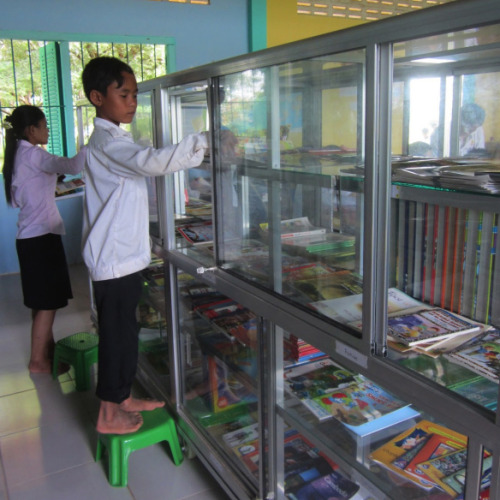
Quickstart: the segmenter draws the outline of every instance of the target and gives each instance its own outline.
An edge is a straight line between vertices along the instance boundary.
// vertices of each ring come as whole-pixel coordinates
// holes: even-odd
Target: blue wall
[[[9,37],[53,39],[56,34],[108,35],[146,37],[172,37],[175,41],[176,70],[181,70],[238,55],[248,52],[248,13],[247,0],[211,0],[211,6],[192,5],[149,0],[16,0],[2,3],[2,13],[0,17],[0,38]],[[17,211],[7,207],[3,190],[3,178],[0,174],[0,274],[19,272],[15,244]],[[82,198],[78,197],[58,201],[58,206],[65,223],[67,235],[63,238],[69,263],[81,262],[80,250],[82,217]]]
[[[176,42],[176,69],[180,70],[248,52],[248,13],[247,0],[211,0],[211,5],[206,6],[147,0],[16,0],[2,3],[2,10],[0,18],[0,31],[11,31],[43,33],[73,33],[99,35],[173,37]]]

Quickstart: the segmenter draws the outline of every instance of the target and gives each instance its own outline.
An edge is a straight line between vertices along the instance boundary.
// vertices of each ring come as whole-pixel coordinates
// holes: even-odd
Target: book
[[[55,195],[58,197],[63,195],[67,195],[72,193],[79,192],[83,191],[85,184],[84,180],[80,178],[74,178],[70,180],[66,180],[58,181],[56,185]]]
[[[496,329],[492,329],[476,339],[452,352],[445,354],[448,359],[453,362],[462,365],[476,373],[485,377],[498,384],[500,373],[500,330]]]
[[[454,496],[457,495],[452,487],[442,480],[445,477],[465,468],[467,459],[467,447],[462,447],[461,449],[433,458],[418,465],[418,469],[437,485],[443,489],[448,493]]]
[[[439,308],[432,308],[430,309],[424,309],[405,314],[392,316],[388,318],[388,335],[393,340],[408,345],[413,346],[421,344],[426,344],[432,341],[437,341],[463,334],[480,331],[480,325],[470,321],[446,310]]]
[[[331,418],[333,415],[323,407],[315,398],[328,394],[334,391],[338,388],[347,386],[354,382],[354,374],[351,372],[342,368],[330,359],[326,358],[308,364],[290,368],[284,371],[284,382],[285,390],[300,400],[320,421]]]
[[[255,402],[257,400],[256,396],[245,387],[233,374],[233,373],[222,360],[214,356],[207,356],[208,370],[208,378],[210,390],[210,400],[212,405],[212,409],[214,413],[226,411],[238,405]]]
[[[362,314],[363,294],[357,294],[344,297],[314,302],[310,304],[310,307],[326,316],[344,324],[350,324],[359,329],[361,325]],[[388,313],[391,314],[401,311],[424,307],[424,304],[418,300],[413,298],[396,288],[390,288],[388,291]]]
[[[351,429],[354,429],[359,426],[407,406],[408,405],[383,389],[375,383],[360,376],[357,376],[357,381],[345,387],[331,391],[324,395],[313,398],[313,402],[317,403],[320,407],[324,409],[333,417]]]
[[[299,236],[312,236],[326,233],[326,229],[324,228],[314,226],[309,220],[308,217],[300,217],[280,221],[280,229],[281,239],[295,238]],[[268,237],[269,227],[269,223],[260,223],[260,228],[264,236]]]
[[[292,500],[348,500],[353,498],[360,488],[357,484],[341,474],[337,471],[334,471],[329,474],[316,479],[288,494],[288,498]]]
[[[426,461],[446,454],[457,450],[463,448],[463,442],[457,442],[451,437],[438,434],[432,434],[429,438],[405,467],[404,470],[410,473],[424,478],[432,482],[432,479],[428,477],[419,465]]]
[[[421,421],[388,441],[370,454],[370,459],[374,461],[398,476],[424,489],[428,490],[434,488],[434,483],[422,477],[418,477],[406,471],[400,460],[407,452],[417,447],[416,453],[420,450],[423,445],[433,434],[437,434],[448,437],[466,446],[467,442],[467,437],[452,430],[428,420],[421,420]]]
[[[182,235],[188,242],[192,244],[203,243],[208,242],[213,240],[213,229],[211,221],[204,221],[206,222],[195,223],[179,226],[176,229],[180,235]]]
[[[470,379],[459,382],[448,386],[447,388],[456,393],[477,404],[494,411],[497,409],[498,393],[499,388],[498,384],[482,376],[477,376]]]

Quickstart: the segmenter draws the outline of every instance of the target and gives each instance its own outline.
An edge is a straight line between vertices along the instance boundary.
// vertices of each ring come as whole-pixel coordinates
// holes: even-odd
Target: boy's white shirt
[[[159,149],[139,145],[134,142],[130,134],[106,119],[94,118],[94,130],[88,144],[85,168],[85,180],[86,184],[82,236],[83,258],[93,281],[98,281],[122,277],[144,269],[150,262],[148,199],[146,177],[162,175],[197,166],[202,162],[208,144],[205,134],[190,134],[178,144]]]

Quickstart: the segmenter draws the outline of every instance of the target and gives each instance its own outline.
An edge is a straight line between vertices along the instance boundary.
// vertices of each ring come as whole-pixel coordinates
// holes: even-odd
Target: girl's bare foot
[[[137,412],[130,412],[122,410],[119,404],[102,401],[101,402],[96,428],[99,433],[106,434],[126,434],[135,432],[142,426],[143,420],[141,414]]]
[[[140,399],[134,398],[131,396],[119,404],[121,410],[128,412],[151,411],[157,408],[163,407],[165,404],[165,402],[151,399]]]

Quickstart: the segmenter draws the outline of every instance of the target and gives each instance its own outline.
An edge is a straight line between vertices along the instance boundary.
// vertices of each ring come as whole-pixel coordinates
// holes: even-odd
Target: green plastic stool
[[[96,462],[101,459],[104,446],[108,451],[109,473],[109,482],[112,486],[119,487],[123,487],[127,486],[128,480],[128,462],[131,452],[164,441],[168,441],[174,464],[179,466],[183,459],[182,451],[180,446],[175,423],[173,417],[163,408],[158,408],[154,410],[141,412],[143,419],[143,424],[140,429],[133,433],[129,434],[98,434],[98,438],[96,456]]]
[[[55,346],[52,377],[56,379],[58,375],[58,367],[59,363],[64,362],[74,367],[77,391],[84,391],[90,389],[90,369],[92,365],[98,361],[98,345],[99,339],[98,335],[85,332],[79,332],[64,338],[58,341]]]

